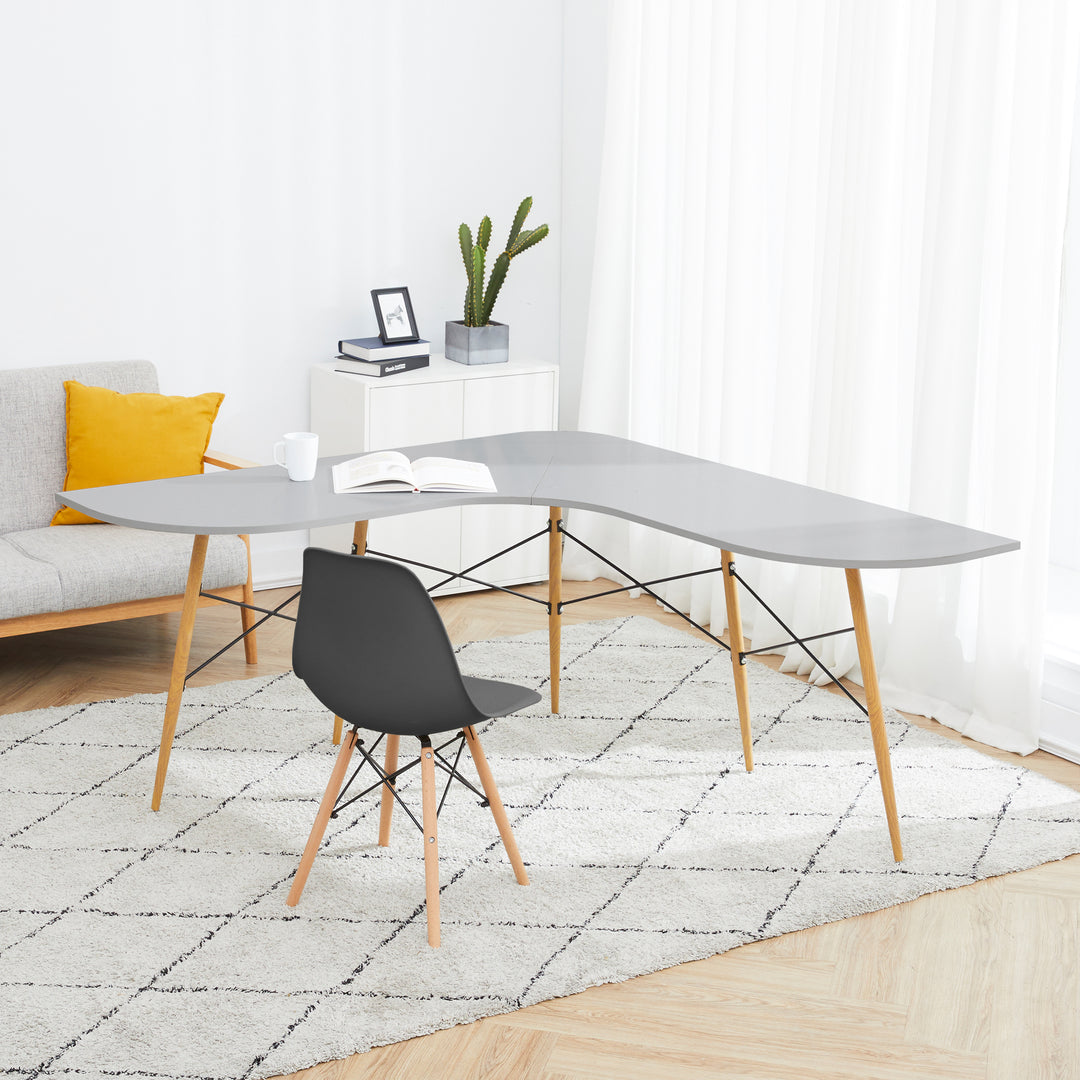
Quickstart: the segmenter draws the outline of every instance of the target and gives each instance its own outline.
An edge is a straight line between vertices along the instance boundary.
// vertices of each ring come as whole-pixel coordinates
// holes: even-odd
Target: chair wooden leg
[[[426,738],[422,743],[421,754],[424,860],[425,866],[428,943],[433,947],[440,947],[439,879],[437,827],[437,809],[434,767],[434,751]]]
[[[380,846],[389,847],[392,816],[394,805],[394,796],[385,783],[382,785],[378,842]],[[387,734],[384,767],[386,773],[391,774],[397,769],[400,737],[395,734]]]
[[[894,860],[898,862],[903,860],[903,856],[891,767],[891,759],[882,708],[859,568],[845,569],[845,571],[868,712],[881,789],[885,807]]]
[[[741,612],[736,580],[734,576],[734,560],[731,551],[722,550],[723,576],[729,636],[730,652],[737,703],[745,768],[748,772],[753,770],[753,759],[749,699],[748,674],[745,661],[741,656],[745,647],[742,631]]]
[[[244,638],[245,657],[247,664],[254,665],[258,663],[256,632],[252,628],[255,624],[255,612],[248,607],[240,608],[242,629],[247,632]],[[240,535],[248,551],[248,573],[243,589],[243,603],[251,606],[254,602],[254,597],[250,550],[250,541],[248,535]]]
[[[333,745],[340,745],[343,729],[343,718],[335,715],[334,720],[333,735],[332,739]]]
[[[357,741],[357,733],[355,727],[347,734],[339,752],[289,893],[286,900],[288,907],[297,906],[335,804],[342,787],[352,753]]]
[[[492,813],[517,880],[520,885],[529,885],[529,879],[513,835],[511,827],[484,752],[475,730],[472,726],[467,726],[463,731]]]
[[[549,512],[549,576],[548,581],[549,609],[550,700],[552,713],[559,713],[559,689],[561,630],[561,615],[559,608],[561,601],[562,554],[562,536],[557,527],[561,524],[562,512],[560,507],[550,507]]]
[[[159,811],[174,736],[185,683],[192,636],[196,617],[208,542],[208,535],[197,535],[193,537],[192,551],[174,654],[174,658],[160,743],[155,780],[151,804],[154,811]]]

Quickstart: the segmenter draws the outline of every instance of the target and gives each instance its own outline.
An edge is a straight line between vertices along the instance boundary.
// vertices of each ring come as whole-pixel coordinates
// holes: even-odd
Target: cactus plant
[[[490,216],[483,217],[477,232],[475,242],[469,226],[463,222],[459,228],[459,242],[467,278],[463,321],[466,326],[487,326],[491,321],[491,313],[504,281],[512,259],[548,236],[549,228],[546,223],[528,231],[522,227],[532,205],[531,195],[522,200],[518,208],[504,249],[493,262],[485,288],[485,266],[492,228]]]

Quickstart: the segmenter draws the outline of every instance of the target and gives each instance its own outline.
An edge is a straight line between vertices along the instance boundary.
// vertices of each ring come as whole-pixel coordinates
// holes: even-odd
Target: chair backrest
[[[123,392],[158,392],[157,372],[151,362],[132,360],[78,363],[32,368],[0,370],[0,534],[48,526],[56,510],[55,493],[62,490],[66,473],[66,397],[63,382],[70,380]]]
[[[348,723],[400,735],[428,735],[478,723],[484,719],[466,692],[452,647],[437,609],[416,575],[402,565],[365,556],[361,557],[310,547],[304,553],[303,580],[293,644],[293,669],[323,704]]]

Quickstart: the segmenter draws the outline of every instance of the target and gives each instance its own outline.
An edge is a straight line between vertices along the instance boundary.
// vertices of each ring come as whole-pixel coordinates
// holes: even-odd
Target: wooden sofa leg
[[[245,655],[246,661],[250,666],[258,663],[256,633],[252,628],[255,623],[255,612],[248,607],[240,608],[241,614],[242,629],[247,632],[244,638]],[[247,561],[248,567],[247,578],[243,588],[243,603],[251,606],[254,602],[253,584],[250,551],[250,541],[248,535],[240,535],[247,549]]]

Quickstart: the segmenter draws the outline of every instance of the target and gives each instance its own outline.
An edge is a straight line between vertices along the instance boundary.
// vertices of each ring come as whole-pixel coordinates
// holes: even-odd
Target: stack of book
[[[412,342],[384,344],[379,336],[338,341],[337,371],[381,377],[429,366],[430,342],[422,339]]]

